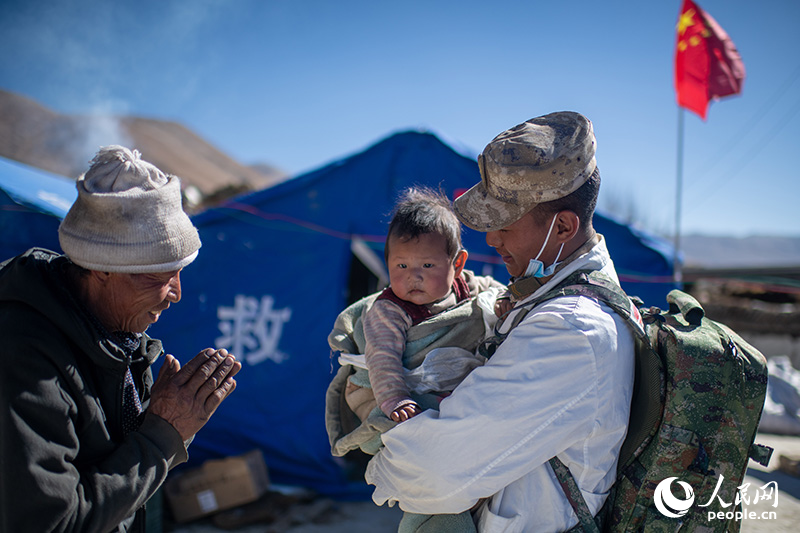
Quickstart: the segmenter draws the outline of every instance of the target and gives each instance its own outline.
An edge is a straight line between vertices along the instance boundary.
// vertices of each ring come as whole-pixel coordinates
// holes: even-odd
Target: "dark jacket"
[[[185,446],[176,430],[162,418],[147,413],[139,430],[123,437],[121,403],[124,375],[129,365],[146,409],[153,380],[150,365],[163,353],[160,341],[144,336],[139,350],[130,357],[102,333],[73,295],[75,291],[66,270],[68,259],[52,252],[36,248],[5,263],[0,271],[0,494],[0,532],[34,531],[39,532],[62,531],[100,532],[117,531],[144,531],[144,504],[165,480],[169,469],[187,459]]]

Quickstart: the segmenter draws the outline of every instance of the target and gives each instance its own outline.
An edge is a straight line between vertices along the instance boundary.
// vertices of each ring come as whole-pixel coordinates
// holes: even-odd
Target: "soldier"
[[[595,232],[591,223],[601,180],[595,158],[595,139],[591,122],[575,112],[557,112],[527,121],[493,138],[478,158],[482,181],[455,201],[455,212],[465,225],[486,233],[486,242],[500,254],[512,279],[509,289],[514,306],[495,331],[506,336],[486,364],[474,370],[439,407],[422,413],[382,435],[385,446],[368,464],[367,481],[376,486],[373,497],[377,504],[398,502],[403,511],[426,514],[457,513],[471,509],[478,531],[565,531],[579,522],[547,461],[556,455],[573,474],[593,514],[599,511],[614,481],[619,451],[626,433],[633,385],[634,342],[625,321],[609,308],[593,299],[570,296],[554,298],[526,313],[525,305],[554,287],[576,270],[596,270],[619,282],[602,236]]]

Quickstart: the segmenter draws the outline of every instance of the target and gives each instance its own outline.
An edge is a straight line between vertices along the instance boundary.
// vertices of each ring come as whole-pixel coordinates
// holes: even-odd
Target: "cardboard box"
[[[253,450],[242,455],[222,459],[208,460],[199,467],[179,473],[168,479],[164,486],[164,491],[176,522],[186,522],[200,517],[255,501],[265,494],[269,486],[267,469],[261,450]]]

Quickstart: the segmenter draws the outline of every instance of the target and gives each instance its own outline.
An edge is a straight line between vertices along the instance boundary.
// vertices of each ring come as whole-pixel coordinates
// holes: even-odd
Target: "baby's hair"
[[[387,234],[385,249],[385,257],[388,262],[389,248],[389,241],[392,237],[402,239],[406,241],[416,238],[424,234],[434,233],[442,235],[446,242],[446,251],[450,259],[454,260],[462,248],[461,237],[461,225],[454,212],[447,196],[443,193],[427,187],[411,187],[402,192],[395,206]]]

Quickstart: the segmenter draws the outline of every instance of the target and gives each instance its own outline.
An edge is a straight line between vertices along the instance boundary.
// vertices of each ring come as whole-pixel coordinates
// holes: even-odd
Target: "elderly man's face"
[[[142,333],[153,323],[157,321],[161,313],[172,303],[177,303],[181,297],[180,270],[164,273],[136,274],[110,273],[106,285],[107,307],[103,310],[106,326],[113,331],[125,331],[135,333]]]

